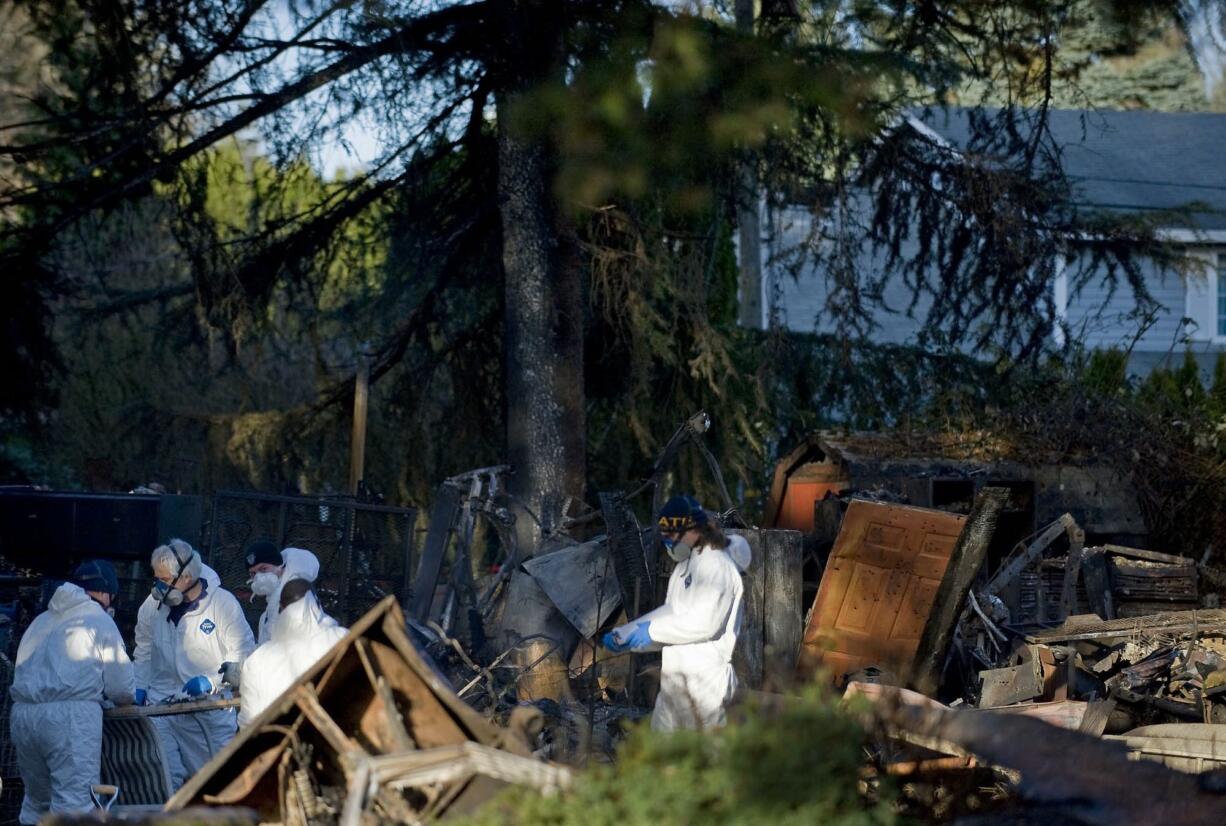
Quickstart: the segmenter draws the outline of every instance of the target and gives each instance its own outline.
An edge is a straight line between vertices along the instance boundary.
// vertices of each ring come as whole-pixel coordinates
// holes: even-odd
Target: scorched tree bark
[[[508,42],[518,44],[511,54],[517,77],[497,99],[499,187],[505,285],[505,387],[508,460],[514,469],[512,492],[541,519],[520,517],[517,530],[521,549],[530,554],[540,537],[541,528],[555,523],[567,495],[583,496],[586,472],[585,447],[582,274],[573,257],[565,250],[564,216],[551,191],[553,165],[548,138],[516,117],[516,105],[527,91],[542,87],[558,72],[561,34],[557,21],[562,18],[550,2],[509,3]]]

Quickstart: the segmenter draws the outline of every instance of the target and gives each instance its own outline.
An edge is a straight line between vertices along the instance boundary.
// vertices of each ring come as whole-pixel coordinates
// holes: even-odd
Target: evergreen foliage
[[[550,799],[523,789],[509,790],[463,822],[472,826],[535,824],[542,826],[651,826],[662,823],[750,824],[831,824],[835,826],[865,826],[895,823],[888,793],[870,803],[861,796],[860,768],[864,757],[865,734],[852,717],[828,698],[812,690],[801,699],[770,712],[752,706],[726,727],[713,732],[653,733],[642,723],[621,747],[615,765],[590,767],[581,773],[572,791]]]
[[[337,490],[345,474],[350,390],[360,351],[372,354],[371,487],[423,502],[442,476],[501,459],[508,414],[503,239],[499,189],[499,127],[509,128],[547,153],[555,246],[581,284],[590,488],[625,487],[641,475],[676,424],[700,407],[714,416],[713,446],[730,476],[754,490],[772,447],[824,421],[876,427],[982,408],[1011,364],[1042,359],[1050,331],[1048,253],[1082,231],[1098,240],[1083,278],[1103,272],[1145,296],[1136,261],[1164,254],[1147,226],[1070,213],[1042,122],[1013,107],[976,119],[977,152],[1006,160],[992,166],[956,158],[889,128],[904,109],[941,102],[976,78],[1007,104],[1041,103],[1053,94],[1054,51],[1069,17],[1060,3],[798,3],[795,15],[763,19],[754,34],[739,32],[720,4],[699,8],[636,2],[297,4],[281,11],[259,0],[183,3],[5,0],[24,14],[29,38],[51,52],[47,78],[0,132],[0,163],[19,164],[23,175],[0,188],[0,269],[22,274],[8,281],[5,400],[0,413],[19,477],[112,487],[159,479],[189,490],[234,485],[307,491]],[[733,324],[736,169],[751,157],[775,207],[800,205],[815,217],[791,264],[823,268],[836,286],[827,310],[844,334],[828,340],[743,330]],[[876,198],[861,233],[931,306],[924,335],[935,356],[864,345],[885,273],[857,271],[852,217],[839,224],[848,191],[867,183]],[[378,154],[364,170],[326,182],[313,169],[321,147],[360,123],[378,137]],[[543,76],[522,87],[522,58],[536,42],[556,45]],[[998,362],[983,368],[951,353],[971,345]],[[1119,18],[1154,26],[1166,4]],[[685,456],[679,478],[704,479],[697,456]],[[913,232],[922,243],[914,260],[900,252]],[[503,35],[513,23],[525,37],[512,48]]]

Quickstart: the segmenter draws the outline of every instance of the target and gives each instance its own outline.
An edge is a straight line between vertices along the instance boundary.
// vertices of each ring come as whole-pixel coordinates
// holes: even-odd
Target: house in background
[[[1132,347],[1128,371],[1143,376],[1157,366],[1182,363],[1185,349],[1194,353],[1207,380],[1219,352],[1226,350],[1226,115],[1140,111],[1053,110],[1048,121],[1052,135],[1063,151],[1063,164],[1081,209],[1139,213],[1176,209],[1188,210],[1182,224],[1162,228],[1161,235],[1204,263],[1203,278],[1162,270],[1148,261],[1143,264],[1149,292],[1160,306],[1152,323],[1137,340],[1142,326],[1131,287],[1121,282],[1113,292],[1103,279],[1095,278],[1080,291],[1069,290],[1069,262],[1057,260],[1053,300],[1057,317],[1066,323],[1073,337],[1091,348]],[[812,214],[800,208],[771,215],[763,244],[765,307],[773,307],[788,328],[800,332],[836,332],[826,313],[828,284],[813,264],[793,274],[778,263],[782,253],[804,241]],[[922,296],[917,302],[901,277],[893,277],[885,289],[872,338],[878,343],[901,344],[914,343],[931,302]],[[930,114],[924,121],[910,116],[899,128],[915,129],[956,149],[969,143],[968,111],[955,108]],[[865,253],[863,267],[882,269],[884,254]],[[1064,343],[1060,329],[1055,345]]]

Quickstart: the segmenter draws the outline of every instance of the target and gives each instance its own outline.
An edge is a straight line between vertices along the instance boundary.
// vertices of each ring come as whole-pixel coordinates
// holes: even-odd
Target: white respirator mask
[[[266,571],[255,574],[250,581],[251,590],[253,594],[258,596],[267,597],[274,593],[280,581],[280,577],[276,574],[271,572]]]
[[[683,540],[677,540],[676,542],[666,545],[666,551],[675,563],[680,563],[688,559],[691,554],[693,549],[691,545]]]

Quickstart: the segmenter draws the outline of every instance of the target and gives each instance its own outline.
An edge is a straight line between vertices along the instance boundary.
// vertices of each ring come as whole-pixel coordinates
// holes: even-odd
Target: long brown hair
[[[723,550],[727,547],[728,541],[719,524],[709,516],[706,520],[695,525],[694,530],[699,534],[699,540],[695,545],[695,550],[698,551],[707,546]]]

